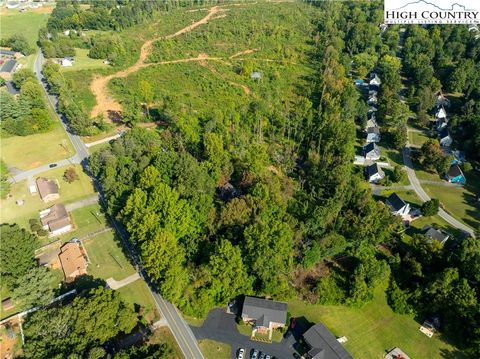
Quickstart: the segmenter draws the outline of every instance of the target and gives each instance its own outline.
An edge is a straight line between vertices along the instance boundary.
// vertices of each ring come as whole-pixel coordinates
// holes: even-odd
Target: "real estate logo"
[[[385,0],[384,5],[384,18],[386,24],[480,24],[480,0]]]

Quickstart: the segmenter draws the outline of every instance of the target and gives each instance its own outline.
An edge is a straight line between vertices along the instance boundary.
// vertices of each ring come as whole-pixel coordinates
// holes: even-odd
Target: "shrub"
[[[79,177],[77,173],[76,172],[75,168],[71,167],[64,172],[64,176],[63,177],[66,182],[71,183],[77,180],[79,180]]]

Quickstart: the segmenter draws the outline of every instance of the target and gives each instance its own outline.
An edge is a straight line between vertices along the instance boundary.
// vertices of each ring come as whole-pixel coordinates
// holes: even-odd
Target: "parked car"
[[[258,359],[259,351],[255,349],[254,348],[252,355],[251,354],[251,359]]]
[[[266,355],[265,358],[266,359],[271,359],[270,355]]]
[[[57,164],[55,163],[51,163],[53,164],[49,164],[49,168],[53,168],[57,166]]]
[[[259,359],[265,359],[265,355],[266,357],[265,353],[261,353],[259,357]]]
[[[245,348],[244,350],[244,348],[240,348],[238,352],[237,359],[244,359]]]

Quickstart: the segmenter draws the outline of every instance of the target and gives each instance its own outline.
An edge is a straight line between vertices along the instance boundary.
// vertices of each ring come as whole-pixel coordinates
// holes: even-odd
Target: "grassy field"
[[[109,65],[104,64],[102,59],[93,59],[88,56],[89,49],[85,49],[75,48],[75,60],[72,67],[61,67],[61,72],[70,72],[82,70],[97,69],[109,68]]]
[[[203,355],[207,359],[225,359],[231,357],[231,348],[229,345],[211,340],[200,340],[199,345]]]
[[[159,343],[157,344],[165,343],[169,345],[173,350],[172,358],[179,359],[183,359],[184,357],[173,335],[168,327],[160,327],[159,329],[155,330],[148,340],[148,344],[154,344]]]
[[[8,166],[15,167],[23,170],[27,170],[72,156],[74,153],[72,146],[59,122],[55,121],[54,129],[46,133],[36,134],[25,136],[14,136],[0,139],[0,148],[1,158],[6,162]]]
[[[430,139],[428,136],[422,133],[411,131],[409,133],[408,131],[408,136],[410,144],[412,144],[416,146],[422,146],[426,141]]]
[[[57,180],[59,185],[60,199],[46,203],[41,200],[38,194],[31,195],[28,188],[29,183],[26,179],[12,185],[9,198],[0,200],[1,211],[0,216],[1,222],[15,222],[27,228],[29,218],[38,218],[38,211],[49,207],[56,203],[60,203],[67,204],[81,199],[93,194],[94,190],[91,180],[83,171],[80,165],[73,165],[80,179],[71,183],[67,183],[63,178],[63,174],[68,167],[60,167],[49,170],[34,178],[33,180],[40,176]],[[21,199],[25,202],[22,206],[16,205],[16,201]]]
[[[38,31],[41,27],[45,26],[49,15],[49,8],[46,7],[35,11],[29,10],[23,14],[17,9],[10,10],[6,9],[1,10],[0,32],[3,39],[14,34],[20,34],[24,35],[31,46],[35,46],[38,36]]]
[[[125,301],[134,305],[140,305],[143,309],[143,316],[147,322],[153,322],[161,318],[156,308],[156,304],[146,284],[143,280],[140,279],[128,285],[117,290],[121,295]]]
[[[124,279],[135,272],[134,268],[125,256],[121,247],[114,235],[114,231],[108,231],[83,241],[85,247],[90,261],[88,268],[88,272],[95,277],[105,279],[112,278],[116,280]]]
[[[413,316],[395,314],[387,304],[385,294],[379,290],[372,302],[361,308],[353,308],[342,306],[332,306],[312,305],[296,300],[289,302],[289,310],[293,317],[304,317],[312,323],[321,322],[329,328],[335,336],[346,336],[348,340],[344,345],[354,358],[361,359],[383,358],[386,352],[395,347],[399,347],[413,359],[436,358],[466,358],[454,347],[441,340],[437,334],[430,339],[419,331],[420,324],[414,320]]]

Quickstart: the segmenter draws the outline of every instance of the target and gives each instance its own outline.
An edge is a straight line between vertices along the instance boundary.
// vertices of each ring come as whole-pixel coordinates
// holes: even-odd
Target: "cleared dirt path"
[[[118,117],[122,109],[120,103],[113,98],[108,92],[107,86],[110,80],[117,78],[123,78],[151,64],[145,64],[145,61],[151,53],[153,42],[163,39],[170,39],[191,31],[199,26],[206,24],[211,20],[226,16],[226,14],[220,14],[227,10],[218,6],[210,8],[207,15],[199,21],[193,23],[170,35],[155,38],[147,41],[142,45],[139,58],[135,64],[126,69],[107,76],[97,77],[91,83],[90,88],[96,99],[96,104],[92,111],[91,116],[95,117],[102,113],[106,115],[107,120],[111,117]],[[163,62],[163,64],[184,62],[206,60],[206,57],[176,60]]]

